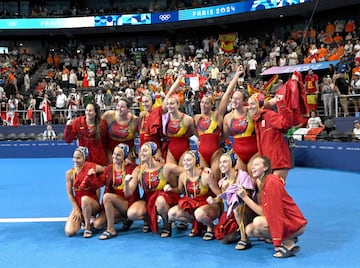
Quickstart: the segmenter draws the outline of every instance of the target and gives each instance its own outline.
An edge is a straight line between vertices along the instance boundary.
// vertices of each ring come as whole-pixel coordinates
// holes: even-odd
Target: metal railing
[[[350,111],[354,110],[354,117],[355,116],[360,116],[360,114],[355,114],[355,109],[354,109],[355,105],[351,102],[355,99],[360,98],[360,94],[344,95],[338,96],[336,93],[335,95],[335,118],[340,117],[339,115],[341,114],[342,110],[341,103],[339,106],[339,99],[342,98],[347,98],[348,100],[348,110]],[[343,112],[344,117],[346,117],[346,116]],[[359,110],[360,112],[360,108],[359,106]]]
[[[51,108],[52,119],[51,122],[53,124],[65,124],[68,119],[73,118],[84,115],[85,113],[85,109],[81,108],[81,109],[72,110],[66,109],[61,109]],[[32,120],[34,124],[39,125],[45,125],[44,119],[43,116],[43,111],[41,110],[33,110],[33,115]],[[31,120],[30,119],[26,119],[26,117],[28,110],[18,110],[17,113],[18,113],[18,117],[19,125],[30,125]],[[135,115],[139,115],[140,111],[140,107],[131,107],[130,111]],[[109,108],[107,109],[101,109],[102,113],[109,110],[114,110],[114,108],[110,109]],[[59,122],[59,121],[63,121],[64,122]]]

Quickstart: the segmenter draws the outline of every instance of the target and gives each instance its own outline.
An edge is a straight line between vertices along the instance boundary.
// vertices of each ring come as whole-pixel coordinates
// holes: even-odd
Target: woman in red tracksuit
[[[81,229],[81,223],[84,223],[84,227],[83,238],[90,238],[93,234],[91,230],[90,218],[98,214],[100,208],[98,187],[95,183],[96,174],[102,173],[104,169],[103,167],[92,162],[88,162],[88,151],[86,147],[79,146],[73,153],[73,160],[74,166],[66,172],[66,190],[70,202],[73,207],[65,225],[65,234],[69,237],[73,236]]]
[[[282,95],[278,95],[273,99],[269,101],[268,105],[271,106],[276,105],[278,111],[276,112],[270,109],[265,109],[264,106],[265,102],[264,97],[261,93],[255,93],[248,99],[249,107],[249,112],[252,116],[254,121],[258,149],[259,155],[267,156],[270,160],[275,174],[281,177],[285,180],[291,166],[291,159],[289,147],[284,135],[288,129],[292,127],[294,122],[292,111],[287,107]]]
[[[301,248],[296,245],[299,236],[305,232],[307,221],[298,207],[292,198],[287,192],[285,188],[285,183],[284,179],[272,173],[271,163],[268,157],[264,156],[259,156],[254,159],[252,170],[253,177],[257,179],[257,183],[259,190],[261,203],[258,204],[246,194],[246,190],[242,187],[238,187],[238,196],[255,212],[260,216],[254,218],[253,222],[246,226],[246,232],[249,237],[258,237],[268,239],[272,239],[275,251],[273,256],[277,258],[285,258],[295,255]]]
[[[71,119],[67,121],[64,132],[64,138],[67,143],[71,143],[76,137],[78,140],[78,145],[88,148],[89,152],[88,161],[96,163],[100,165],[105,166],[110,162],[107,156],[106,152],[105,145],[107,130],[107,126],[105,121],[101,119],[100,108],[96,103],[88,103],[85,110],[85,115],[74,119],[74,120]]]

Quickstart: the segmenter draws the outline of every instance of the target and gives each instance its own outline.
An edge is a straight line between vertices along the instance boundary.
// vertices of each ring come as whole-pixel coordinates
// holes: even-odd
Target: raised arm
[[[66,123],[64,131],[64,139],[67,143],[71,143],[77,136],[77,130],[76,132],[77,122],[79,120],[76,120],[75,124],[74,121],[72,119],[69,119]]]
[[[181,81],[185,74],[185,71],[180,71],[178,76],[177,78],[170,88],[163,101],[162,106],[163,113],[166,113],[167,111],[167,106],[166,108],[167,102],[167,101],[179,86]]]
[[[231,94],[232,92],[235,88],[236,87],[239,76],[244,73],[244,69],[242,65],[239,65],[234,75],[221,99],[218,109],[218,113],[220,117],[223,117],[225,115]]]

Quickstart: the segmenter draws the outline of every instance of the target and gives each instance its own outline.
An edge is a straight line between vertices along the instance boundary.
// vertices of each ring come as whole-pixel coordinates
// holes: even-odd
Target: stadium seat
[[[349,142],[351,139],[351,135],[348,134],[350,133],[342,132],[337,130],[333,130],[329,132],[329,136],[332,141],[336,141]]]
[[[64,138],[64,132],[63,134],[62,132],[57,135],[57,140],[63,140]]]
[[[327,141],[329,140],[329,136],[327,131],[324,130],[320,132],[317,136],[316,140],[318,141],[322,140],[323,141]]]
[[[28,134],[28,139],[31,140],[35,140],[36,138],[36,134],[35,133],[32,133]]]
[[[26,134],[24,133],[20,133],[19,135],[18,133],[17,139],[22,140],[27,140],[28,138]]]
[[[36,140],[40,140],[38,141],[43,140],[43,133],[39,133],[37,136]]]
[[[7,135],[6,139],[9,140],[16,140],[17,138],[16,134],[15,133],[11,133]]]
[[[327,119],[324,121],[324,125],[326,129],[331,130],[335,128],[335,122],[331,119]]]

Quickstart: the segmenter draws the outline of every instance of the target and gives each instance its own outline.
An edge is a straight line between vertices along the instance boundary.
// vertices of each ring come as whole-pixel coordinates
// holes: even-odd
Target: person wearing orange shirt
[[[336,33],[336,34],[333,39],[335,43],[339,43],[338,44],[342,42],[343,41],[343,37],[339,34],[341,33]]]
[[[47,67],[48,69],[52,68],[54,64],[53,55],[50,53],[49,52],[47,59]]]
[[[335,28],[334,24],[330,22],[328,22],[328,24],[326,26],[326,33],[331,36],[334,34]]]
[[[339,43],[337,48],[333,48],[333,49],[328,58],[329,61],[338,60],[343,56],[344,51],[344,47],[341,45]]]
[[[355,22],[354,20],[350,19],[349,19],[346,24],[345,27],[345,31],[346,33],[350,33],[352,32],[356,29]]]
[[[327,33],[326,34],[323,39],[323,42],[328,45],[332,44],[333,43],[333,39],[331,35]]]
[[[56,53],[55,53],[53,58],[54,62],[54,67],[55,69],[59,69],[60,63],[60,59],[61,61],[60,55],[59,55]]]
[[[318,50],[318,61],[326,61],[327,59],[328,54],[328,50],[325,46],[324,44],[321,44],[319,49]]]
[[[15,77],[13,73],[9,72],[8,77],[9,84],[10,83],[14,83]]]
[[[110,57],[110,60],[111,66],[114,66],[118,63],[118,59],[115,53],[112,53]]]

